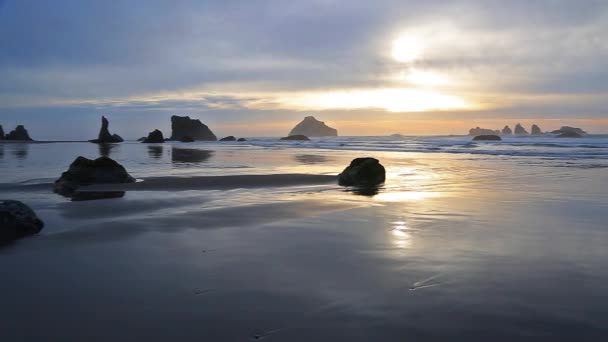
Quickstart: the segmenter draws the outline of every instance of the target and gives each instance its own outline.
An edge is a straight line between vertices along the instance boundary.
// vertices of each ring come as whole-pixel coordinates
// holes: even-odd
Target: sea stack
[[[583,136],[587,134],[587,132],[586,132],[580,128],[578,128],[567,126],[562,126],[559,130],[555,130],[550,133],[555,134],[574,133],[580,134],[579,135]]]
[[[157,129],[155,129],[155,130],[149,133],[147,138],[146,138],[141,142],[146,143],[164,143],[165,140],[161,131]]]
[[[217,138],[213,132],[204,124],[200,120],[196,119],[192,119],[188,116],[181,117],[175,115],[171,117],[172,133],[170,140],[182,141],[184,137],[189,137],[194,140],[211,141],[217,141]]]
[[[503,135],[512,135],[513,133],[511,129],[507,124],[503,129],[502,132]]]
[[[534,135],[542,135],[542,131],[538,125],[534,124],[533,124],[531,128],[531,134]]]
[[[4,140],[5,138],[5,133],[4,133],[2,125],[0,125],[0,140]]]
[[[7,134],[5,138],[6,140],[25,141],[34,141],[30,137],[28,132],[23,125],[18,125],[14,130]]]
[[[528,135],[529,133],[523,127],[519,122],[515,127],[514,132],[515,135]]]
[[[500,131],[496,130],[488,129],[477,127],[469,130],[469,134],[470,136],[489,135],[495,135],[500,134]]]
[[[303,135],[309,137],[337,136],[338,134],[337,130],[326,125],[324,122],[316,120],[313,116],[307,116],[290,131],[289,136],[299,135]]]
[[[98,138],[93,140],[90,140],[90,142],[103,144],[106,143],[118,143],[123,141],[123,140],[119,135],[115,134],[110,134],[109,129],[109,121],[104,117],[106,116],[102,116],[102,124],[99,133]]]

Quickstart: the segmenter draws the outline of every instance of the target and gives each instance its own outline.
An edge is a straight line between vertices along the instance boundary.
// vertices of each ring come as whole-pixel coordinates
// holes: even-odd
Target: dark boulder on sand
[[[5,138],[6,140],[23,141],[33,141],[29,135],[28,131],[27,131],[23,125],[18,125],[15,129],[6,135]]]
[[[555,136],[558,138],[581,138],[584,136],[576,132],[571,131],[567,131]]]
[[[135,178],[128,174],[124,167],[110,158],[106,157],[101,157],[94,160],[79,156],[61,176],[54,184],[54,191],[65,196],[71,197],[80,186],[96,184],[103,184],[130,183],[135,182]]]
[[[109,121],[104,117],[106,116],[102,116],[102,124],[97,139],[90,140],[90,142],[97,143],[105,144],[106,143],[116,143],[123,142],[123,140],[119,135],[115,134],[110,134],[109,129]]]
[[[542,135],[542,131],[538,125],[534,124],[533,124],[531,128],[531,135]]]
[[[515,127],[514,130],[514,134],[517,135],[527,135],[529,134],[525,129],[519,122]]]
[[[36,216],[33,210],[23,203],[19,201],[11,200],[0,200],[0,243],[6,243],[22,237],[39,233],[45,224]]]
[[[303,135],[311,137],[333,136],[337,136],[338,134],[337,130],[328,126],[323,122],[318,120],[313,116],[307,116],[290,131],[289,136],[299,135]]]
[[[508,125],[506,126],[502,129],[502,134],[505,135],[512,135],[513,133],[510,127]]]
[[[216,141],[217,138],[213,132],[204,124],[200,120],[196,119],[192,119],[188,116],[182,117],[173,115],[171,118],[172,131],[171,140],[181,141],[185,136],[192,138],[193,140],[212,141]]]
[[[143,143],[164,143],[165,140],[161,131],[157,129],[155,129],[155,130],[149,133],[147,138],[144,139]]]
[[[494,135],[478,135],[480,136],[475,136],[473,139],[473,141],[500,141],[502,140],[500,136]]]
[[[310,140],[307,136],[303,135],[292,135],[290,136],[281,138],[280,140],[285,140],[302,141],[308,141]]]
[[[219,140],[220,141],[236,141],[237,139],[233,136],[228,136],[226,137],[225,137]]]
[[[357,158],[351,161],[350,165],[345,168],[343,172],[339,174],[338,179],[339,185],[346,186],[369,187],[374,187],[384,183],[386,175],[385,168],[381,165],[377,159],[369,157]]]
[[[244,138],[240,138],[236,141],[240,142],[244,142],[248,140]]]
[[[192,137],[188,136],[184,136],[178,141],[186,143],[194,142],[195,141]]]

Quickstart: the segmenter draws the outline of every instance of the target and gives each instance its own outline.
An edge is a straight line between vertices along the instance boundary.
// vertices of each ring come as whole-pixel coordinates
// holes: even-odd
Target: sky
[[[469,128],[477,126],[495,129],[520,122],[526,127],[535,122],[548,131],[563,125],[579,126],[592,133],[608,132],[608,1],[581,0],[509,1],[419,1],[317,0],[295,1],[273,0],[174,1],[136,0],[0,0],[0,123],[6,131],[23,123],[35,139],[87,139],[96,136],[102,114],[110,119],[110,130],[127,138],[139,138],[157,127],[170,135],[170,115],[188,115],[202,120],[219,136],[283,136],[306,115],[312,115],[339,130],[340,135],[435,134],[466,134]]]

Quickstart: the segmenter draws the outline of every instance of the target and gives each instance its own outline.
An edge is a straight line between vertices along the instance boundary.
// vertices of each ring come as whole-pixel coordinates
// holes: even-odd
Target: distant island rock
[[[310,140],[307,136],[303,135],[289,135],[291,136],[281,138],[280,140],[284,140],[301,141],[310,141]]]
[[[386,174],[385,169],[376,158],[365,157],[363,158],[357,158],[351,161],[350,165],[345,168],[343,172],[339,174],[338,179],[339,186],[375,187],[385,182]]]
[[[5,133],[4,133],[2,125],[0,125],[0,140],[4,140],[5,138]]]
[[[196,119],[192,119],[188,116],[183,117],[175,115],[171,117],[172,134],[170,140],[182,141],[183,137],[189,137],[194,140],[211,141],[217,141],[217,138],[213,132],[204,124],[200,120]]]
[[[490,135],[496,135],[500,134],[500,131],[496,130],[481,128],[480,127],[476,127],[469,130],[469,135],[471,136]]]
[[[43,221],[39,219],[33,210],[22,202],[14,200],[0,200],[0,243],[7,243],[22,237],[39,233],[44,225]]]
[[[502,129],[502,134],[505,135],[512,135],[513,133],[511,128],[507,125]]]
[[[288,136],[303,135],[309,137],[335,136],[339,135],[338,134],[337,130],[328,126],[324,122],[316,120],[314,116],[307,116],[299,123],[292,129]]]
[[[556,136],[558,138],[581,138],[584,136],[574,131],[566,131]]]
[[[500,141],[502,140],[500,136],[496,135],[478,135],[480,136],[475,136],[473,139],[473,141]]]
[[[81,185],[104,184],[130,183],[135,182],[135,178],[128,174],[124,167],[112,159],[107,157],[101,157],[94,160],[79,156],[72,163],[67,171],[62,173],[61,177],[54,182],[54,190],[55,192],[67,197],[71,197]]]
[[[517,135],[529,135],[529,133],[523,127],[519,122],[515,127],[514,130],[514,134]]]
[[[236,141],[240,142],[244,142],[248,140],[244,138],[240,138]]]
[[[17,125],[15,129],[6,135],[5,138],[6,140],[23,141],[33,141],[29,135],[28,131],[27,131],[23,125]]]
[[[550,133],[555,134],[576,133],[582,136],[587,134],[587,132],[586,132],[580,128],[578,128],[567,126],[562,126],[560,129],[552,131],[553,132]]]
[[[236,141],[237,139],[233,136],[228,136],[226,137],[225,137],[219,140],[220,141]]]
[[[164,143],[165,140],[161,131],[157,129],[155,129],[155,130],[149,133],[147,138],[146,138],[141,142],[146,143]]]
[[[531,135],[541,135],[543,134],[542,131],[538,125],[534,124],[533,124],[531,128]]]
[[[97,139],[89,140],[90,142],[95,143],[105,144],[106,143],[116,143],[123,142],[123,138],[116,134],[110,134],[109,129],[109,121],[104,117],[106,116],[102,116],[102,124],[100,129],[99,134]]]

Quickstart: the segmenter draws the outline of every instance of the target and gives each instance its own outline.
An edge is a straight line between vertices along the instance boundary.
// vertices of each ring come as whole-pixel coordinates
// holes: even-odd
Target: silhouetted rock
[[[236,138],[233,136],[229,136],[225,137],[219,140],[222,141],[236,141]]]
[[[6,243],[22,237],[39,233],[45,224],[38,218],[33,210],[22,202],[13,200],[0,200],[0,243]]]
[[[496,135],[478,135],[480,136],[475,136],[473,139],[473,141],[500,141],[502,140],[500,136]]]
[[[502,133],[504,135],[512,135],[513,133],[510,127],[508,125],[503,128]]]
[[[198,119],[191,119],[187,116],[183,117],[177,116],[171,116],[172,131],[171,140],[175,140],[180,141],[186,136],[192,138],[193,140],[214,141],[218,139],[209,128]]]
[[[164,143],[165,140],[161,131],[157,129],[153,130],[155,131],[150,132],[148,136],[143,142],[144,143]]]
[[[555,130],[550,133],[554,134],[571,133],[576,133],[582,136],[587,134],[587,132],[586,132],[580,128],[571,127],[569,126],[562,126],[559,130]]]
[[[533,124],[531,128],[531,134],[534,135],[542,135],[542,131],[541,131],[540,127],[535,124]]]
[[[139,142],[142,142],[146,140],[146,137],[142,137],[136,140]]]
[[[581,138],[584,136],[576,132],[571,131],[567,131],[555,136],[558,138]]]
[[[338,177],[339,185],[346,186],[354,186],[366,188],[377,186],[385,182],[385,168],[380,164],[378,160],[374,158],[367,157],[365,158],[355,158],[350,164]]]
[[[240,138],[236,141],[240,142],[244,142],[248,140],[244,138]]]
[[[0,140],[4,140],[5,138],[5,133],[4,133],[2,125],[0,125]]]
[[[79,156],[70,166],[68,170],[62,174],[60,178],[55,181],[54,188],[55,192],[70,198],[81,185],[128,183],[135,182],[134,178],[128,174],[124,167],[115,161],[107,157],[102,157],[92,160]]]
[[[106,116],[102,116],[102,125],[100,129],[99,134],[97,139],[89,140],[90,142],[103,144],[106,143],[116,143],[123,142],[123,140],[119,135],[115,134],[114,135],[110,134],[109,129],[109,121],[104,117]]]
[[[529,134],[522,125],[518,123],[515,127],[514,130],[514,134],[517,135],[527,135]]]
[[[326,125],[324,122],[316,120],[313,116],[307,116],[290,131],[289,136],[302,135],[310,137],[333,136],[337,136],[338,134],[337,130]]]
[[[6,135],[5,138],[6,140],[23,141],[32,141],[32,140],[29,135],[27,130],[25,129],[23,125],[18,125],[15,129]]]
[[[178,141],[186,143],[193,142],[194,142],[194,139],[192,137],[188,136],[184,136]]]
[[[280,140],[286,140],[303,141],[308,141],[310,140],[307,136],[303,135],[292,135],[290,136],[281,138]]]
[[[480,128],[481,127],[477,127],[469,130],[469,134],[470,136],[489,135],[495,135],[500,134],[500,131],[496,130]]]

